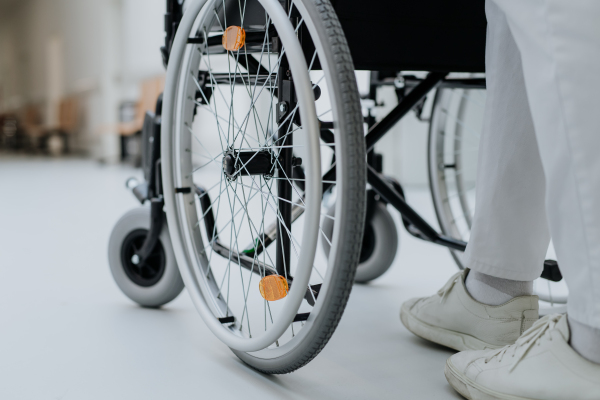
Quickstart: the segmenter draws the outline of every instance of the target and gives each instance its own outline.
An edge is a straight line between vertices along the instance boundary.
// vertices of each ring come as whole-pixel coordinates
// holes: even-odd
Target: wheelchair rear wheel
[[[162,140],[162,164],[165,204],[173,245],[184,282],[199,313],[213,333],[249,365],[265,373],[289,373],[306,364],[318,354],[334,332],[349,297],[361,246],[365,200],[365,153],[359,100],[351,58],[340,25],[328,0],[295,0],[287,11],[278,0],[208,1],[191,2],[178,30],[169,63],[163,109]],[[331,240],[323,235],[322,224],[327,217],[336,219],[329,257],[317,251],[318,240]],[[336,217],[329,216],[321,200],[324,191],[336,197]],[[334,169],[330,169],[331,158],[335,158]]]
[[[432,110],[429,138],[428,162],[431,192],[440,228],[445,235],[468,242],[476,203],[476,181],[479,144],[482,129],[486,95],[485,89],[461,89],[443,88],[437,91]],[[567,291],[564,282],[552,282],[539,279],[533,284],[536,294],[545,302],[549,303],[549,309],[556,311],[555,305],[564,305],[567,300]],[[465,268],[462,252],[449,250],[460,269]]]

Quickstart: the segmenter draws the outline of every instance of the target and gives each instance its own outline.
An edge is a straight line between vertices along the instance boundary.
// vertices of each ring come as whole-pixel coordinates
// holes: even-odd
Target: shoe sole
[[[535,399],[514,396],[500,393],[489,389],[482,386],[473,381],[465,375],[458,371],[452,364],[450,359],[448,359],[445,368],[445,376],[449,384],[462,396],[469,400],[533,400]]]
[[[415,317],[405,304],[401,308],[400,317],[401,321],[406,328],[415,335],[427,340],[458,351],[474,350],[497,349],[503,347],[487,343],[472,336],[462,333],[449,330],[431,325],[424,322]]]

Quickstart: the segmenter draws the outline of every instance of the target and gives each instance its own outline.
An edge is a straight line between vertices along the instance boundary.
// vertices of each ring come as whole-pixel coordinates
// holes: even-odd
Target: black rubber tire
[[[364,228],[366,197],[366,157],[361,108],[352,59],[341,25],[329,0],[302,0],[321,35],[321,39],[331,51],[330,58],[330,65],[339,78],[339,89],[338,93],[342,100],[340,104],[342,111],[339,116],[340,130],[345,133],[336,138],[347,156],[348,161],[342,175],[343,185],[343,194],[338,190],[338,195],[347,199],[345,209],[341,218],[337,221],[341,226],[340,241],[336,256],[337,263],[334,268],[327,294],[322,300],[322,305],[311,329],[301,342],[293,350],[278,358],[272,359],[262,359],[247,353],[231,350],[243,361],[260,372],[268,374],[283,374],[295,371],[308,363],[317,356],[328,342],[337,327],[346,306],[352,288],[359,259],[359,251],[353,251],[348,249],[360,249]]]
[[[128,275],[122,261],[122,246],[131,233],[140,230],[149,230],[151,217],[149,207],[140,207],[131,210],[121,217],[114,227],[109,240],[108,253],[109,263],[112,275],[116,283],[124,294],[133,301],[144,307],[159,307],[175,299],[185,287],[180,275],[171,243],[167,226],[166,217],[163,224],[163,228],[159,236],[159,244],[164,254],[164,270],[159,280],[149,286],[142,286],[133,281]]]

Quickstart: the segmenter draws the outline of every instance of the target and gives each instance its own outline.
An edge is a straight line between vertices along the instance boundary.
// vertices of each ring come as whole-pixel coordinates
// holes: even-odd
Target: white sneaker
[[[401,307],[400,318],[405,327],[417,336],[459,351],[469,350],[496,349],[515,342],[523,332],[533,325],[539,318],[538,313],[538,296],[523,296],[517,297],[499,306],[492,306],[481,303],[472,298],[465,287],[464,281],[469,271],[467,269],[454,275],[443,288],[431,297],[413,299],[406,302]]]
[[[445,371],[446,378],[452,387],[467,399],[478,400],[585,400],[600,399],[600,366],[585,359],[573,350],[568,344],[569,332],[566,315],[555,314],[542,318],[518,339],[516,343],[498,350],[467,351],[456,354],[447,361]]]

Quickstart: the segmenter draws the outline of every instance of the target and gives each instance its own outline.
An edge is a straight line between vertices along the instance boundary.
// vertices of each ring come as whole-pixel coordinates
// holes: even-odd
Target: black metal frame
[[[163,66],[167,67],[172,45],[175,34],[177,31],[178,27],[183,15],[183,0],[167,0],[167,8],[164,21],[165,39],[165,45],[160,49],[163,60]]]
[[[432,227],[413,209],[407,204],[402,194],[382,174],[377,167],[369,163],[367,171],[367,181],[376,193],[400,212],[404,220],[414,228],[407,230],[418,238],[457,250],[464,251],[468,243],[451,238],[439,233]],[[389,130],[394,127],[397,122],[422,102],[429,93],[443,83],[448,87],[452,87],[453,81],[446,78],[448,72],[431,72],[423,80],[415,79],[418,83],[404,96],[400,98],[397,106],[392,110],[379,122],[372,125],[365,138],[368,153],[372,153],[377,142],[382,139]],[[481,79],[473,79],[473,85],[481,85]],[[462,79],[460,85],[469,85],[469,80]]]
[[[132,187],[132,192],[142,204],[146,201],[151,201],[151,213],[150,228],[142,246],[136,253],[142,264],[148,258],[158,243],[164,220],[164,200],[162,188],[160,148],[162,101],[162,93],[157,100],[155,113],[147,112],[145,118],[142,133],[142,146],[143,150],[142,163],[145,181]],[[183,15],[183,0],[167,0],[167,9],[164,22],[165,38],[165,45],[160,48],[165,69],[167,65],[174,37]]]
[[[278,68],[278,85],[277,94],[278,100],[277,109],[278,113],[277,117],[279,126],[276,137],[276,142],[282,141],[277,146],[282,146],[279,154],[278,173],[287,177],[293,177],[293,134],[286,134],[292,126],[293,121],[288,117],[290,112],[295,109],[296,103],[294,87],[287,57],[283,57]],[[290,276],[291,256],[291,239],[289,235],[292,229],[292,200],[293,188],[291,183],[285,179],[279,179],[277,183],[278,208],[281,218],[277,226],[276,251],[276,269],[278,274],[286,278]],[[286,11],[291,8],[291,0],[285,0],[281,3]],[[293,18],[294,28],[298,22],[298,18]]]

